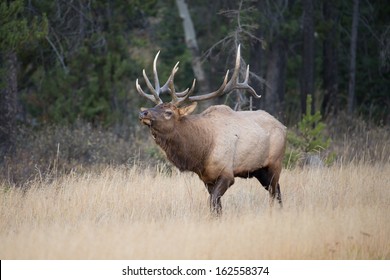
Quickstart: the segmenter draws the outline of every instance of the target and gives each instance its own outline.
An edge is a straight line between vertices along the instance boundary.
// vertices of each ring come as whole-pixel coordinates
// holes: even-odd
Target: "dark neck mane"
[[[213,140],[209,133],[201,125],[197,120],[197,118],[187,117],[182,119],[172,133],[168,134],[164,134],[153,131],[152,132],[156,142],[165,152],[168,159],[178,168],[182,171],[192,171],[198,174],[202,173],[206,161],[210,152]]]

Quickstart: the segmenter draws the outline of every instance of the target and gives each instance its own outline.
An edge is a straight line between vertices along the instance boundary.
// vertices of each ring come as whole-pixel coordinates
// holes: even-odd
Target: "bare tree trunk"
[[[323,101],[321,107],[321,112],[323,116],[327,116],[328,114],[333,112],[337,112],[337,108],[338,104],[337,100],[338,86],[338,42],[339,42],[337,29],[336,25],[336,21],[337,13],[336,4],[335,0],[329,0],[323,2],[323,13],[324,21],[332,26],[327,32],[324,39],[323,44],[323,80],[324,94]]]
[[[267,61],[267,70],[266,77],[267,85],[265,97],[265,107],[264,109],[273,115],[277,116],[280,118],[284,117],[283,113],[285,89],[286,70],[287,60],[287,56],[283,42],[282,38],[276,38],[270,46],[268,50]]]
[[[265,52],[261,42],[257,40],[250,45],[250,62],[251,72],[255,73],[259,77],[264,77],[265,69]],[[264,108],[265,88],[265,82],[257,78],[253,79],[251,79],[251,84],[257,93],[263,97],[261,98],[251,98],[252,102],[252,109],[255,110]],[[261,38],[261,32],[258,28],[256,35],[259,38]]]
[[[314,16],[313,5],[312,0],[304,0],[303,3],[303,50],[302,65],[303,67],[301,93],[301,113],[304,114],[306,113],[306,99],[308,94],[312,95],[312,99],[311,112],[314,113],[315,96],[314,95],[314,69],[315,71],[314,62]]]
[[[201,62],[195,31],[191,17],[185,0],[176,0],[176,2],[179,12],[181,18],[183,22],[183,27],[185,35],[186,46],[190,49],[192,56],[192,67],[198,84],[200,88],[200,92],[204,94],[210,92],[208,81],[202,67]]]
[[[4,88],[0,92],[0,161],[2,161],[5,154],[10,151],[13,147],[13,143],[16,135],[16,131],[17,101],[17,56],[14,51],[10,51],[2,57],[4,60],[4,65],[6,70],[6,74],[3,81],[5,84]]]
[[[352,30],[350,48],[350,61],[349,76],[348,99],[347,110],[350,115],[354,110],[355,100],[355,88],[356,66],[356,58],[358,31],[359,6],[359,0],[354,0],[353,3],[353,11],[352,26]]]

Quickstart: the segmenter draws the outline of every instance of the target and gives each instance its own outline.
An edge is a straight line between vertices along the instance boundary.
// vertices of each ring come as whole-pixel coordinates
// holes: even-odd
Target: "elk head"
[[[139,84],[138,79],[136,81],[136,89],[140,95],[155,103],[155,107],[150,109],[142,108],[139,114],[139,118],[142,123],[157,131],[160,130],[168,131],[174,127],[174,121],[181,121],[181,118],[190,114],[196,109],[196,101],[201,101],[211,99],[225,94],[235,89],[241,89],[248,90],[255,98],[259,98],[262,96],[257,95],[254,89],[248,84],[249,72],[249,65],[247,66],[245,78],[243,82],[238,82],[240,66],[240,44],[237,50],[236,62],[232,76],[228,82],[229,70],[227,71],[222,84],[216,91],[201,95],[191,96],[194,90],[196,81],[195,78],[191,87],[181,92],[176,92],[174,81],[174,77],[179,68],[178,67],[179,62],[177,62],[173,68],[169,77],[165,84],[161,88],[158,76],[157,67],[157,60],[160,52],[157,53],[154,59],[153,65],[154,83],[154,88],[146,74],[145,69],[143,71],[143,76],[147,87],[151,94],[145,93]],[[172,100],[168,103],[164,103],[160,97],[160,95],[165,93],[170,93]],[[179,107],[182,103],[193,102],[190,106]]]
[[[181,118],[190,114],[196,109],[197,103],[193,102],[191,105],[179,108],[175,105],[171,103],[162,103],[157,105],[153,108],[147,109],[142,107],[139,115],[139,119],[143,124],[156,131],[156,132],[167,133],[171,132],[175,127],[175,123],[181,120]]]

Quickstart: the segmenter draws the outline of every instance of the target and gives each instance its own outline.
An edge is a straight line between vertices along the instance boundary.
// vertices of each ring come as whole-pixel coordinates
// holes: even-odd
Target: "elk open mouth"
[[[152,122],[152,120],[147,118],[143,118],[141,119],[140,117],[140,122],[145,125],[149,127],[151,126]]]

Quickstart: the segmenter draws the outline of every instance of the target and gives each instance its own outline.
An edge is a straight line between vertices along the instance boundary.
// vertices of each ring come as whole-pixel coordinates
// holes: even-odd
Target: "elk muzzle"
[[[152,117],[150,113],[147,109],[142,109],[141,107],[141,111],[139,113],[139,118],[140,122],[144,124],[144,125],[151,126],[152,121],[151,117]]]

